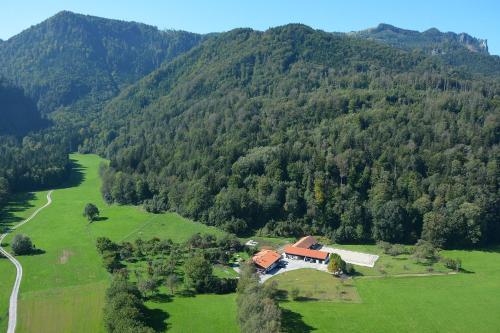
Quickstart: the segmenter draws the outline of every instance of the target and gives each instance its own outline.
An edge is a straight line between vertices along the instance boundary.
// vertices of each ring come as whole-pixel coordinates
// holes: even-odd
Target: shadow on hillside
[[[87,169],[81,165],[75,160],[74,159],[70,159],[70,167],[69,176],[67,180],[58,186],[57,186],[52,189],[63,189],[75,187],[79,186],[85,179],[85,172],[83,172]]]
[[[96,217],[91,223],[100,222],[105,221],[109,219],[110,218],[106,217],[98,216],[100,217]]]
[[[476,250],[481,251],[495,253],[500,253],[500,245],[491,245],[491,246],[483,248],[479,248]]]
[[[186,290],[182,290],[177,293],[180,297],[195,297],[196,295],[196,293],[194,291],[185,289]]]
[[[300,302],[305,302],[316,301],[320,300],[317,298],[304,296],[300,296],[296,298],[295,301]]]
[[[166,321],[169,317],[168,313],[164,312],[163,310],[157,309],[146,309],[145,315],[146,319],[146,322],[157,332],[162,332],[166,331],[167,327]]]
[[[472,271],[462,268],[461,267],[459,271],[460,273],[471,274],[476,274],[474,273],[476,272]]]
[[[307,324],[302,320],[303,316],[300,314],[287,309],[282,309],[282,327],[284,332],[295,333],[305,333],[313,331],[317,329]]]
[[[29,202],[35,199],[34,193],[28,192],[24,193],[15,194],[9,202],[5,206],[0,212],[0,233],[6,228],[8,229],[17,223],[22,221],[24,219],[14,215],[18,212],[21,212],[33,207],[35,206]]]
[[[276,300],[280,302],[288,302],[288,291],[286,290],[278,289],[275,296]]]
[[[160,303],[163,303],[172,302],[173,298],[173,296],[169,294],[159,293],[158,293],[149,297],[148,300]]]

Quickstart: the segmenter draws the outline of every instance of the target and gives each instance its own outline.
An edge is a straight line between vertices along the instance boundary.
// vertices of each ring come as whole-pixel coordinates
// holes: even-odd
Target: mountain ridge
[[[27,94],[36,100],[42,112],[49,113],[60,107],[70,106],[86,98],[90,99],[87,105],[101,102],[117,94],[122,87],[132,83],[170,59],[198,44],[201,40],[201,35],[179,31],[160,31],[155,27],[140,23],[106,19],[88,15],[77,14],[67,11],[62,11],[50,18],[21,32],[0,45],[0,73],[26,90]]]
[[[496,130],[496,95],[499,90],[498,78],[474,76],[435,57],[419,52],[409,52],[378,42],[316,30],[300,24],[292,24],[261,31],[238,29],[217,35],[154,71],[110,101],[93,123],[80,152],[97,152],[110,159],[110,168],[103,170],[103,194],[106,201],[122,204],[143,204],[148,211],[175,210],[184,216],[240,234],[252,231],[268,236],[297,236],[303,234],[324,234],[339,242],[386,241],[411,243],[422,237],[442,245],[486,243],[498,226],[493,218],[495,206],[494,179],[490,177],[483,189],[477,173],[487,174],[495,158]],[[462,223],[466,219],[455,214],[478,213],[468,227]],[[448,229],[434,235],[435,221],[446,224]],[[482,190],[488,191],[491,201],[483,196]],[[486,216],[483,225],[479,216]],[[463,192],[466,181],[468,193]]]
[[[363,36],[383,41],[387,40],[377,35],[386,32],[390,32],[407,36],[411,36],[415,38],[429,38],[424,42],[431,43],[456,42],[464,46],[472,52],[482,53],[490,55],[488,49],[487,41],[488,40],[474,37],[464,32],[460,33],[450,32],[442,32],[438,29],[434,27],[428,29],[421,32],[416,30],[403,29],[386,23],[381,23],[376,27],[358,31],[347,33],[356,36]]]

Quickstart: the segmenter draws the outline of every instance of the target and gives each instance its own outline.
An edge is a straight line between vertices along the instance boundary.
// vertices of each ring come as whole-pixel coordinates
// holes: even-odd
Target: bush
[[[398,256],[404,254],[409,254],[410,252],[404,245],[398,244],[393,244],[387,252],[388,255],[393,256]]]
[[[401,244],[392,244],[388,242],[380,241],[376,245],[383,250],[384,254],[387,254],[391,256],[396,256],[404,254],[410,254],[411,252],[408,248]]]
[[[235,292],[237,287],[238,281],[238,279],[228,278],[218,278],[214,276],[211,277],[208,287],[208,292],[212,292],[218,294],[226,294]]]
[[[338,254],[334,253],[332,253],[330,257],[330,260],[327,267],[328,271],[336,275],[341,274],[345,271],[346,267],[346,264]]]
[[[30,238],[29,237],[22,234],[18,234],[13,238],[12,245],[12,249],[15,255],[24,255],[33,253],[34,247]]]
[[[458,259],[446,258],[442,258],[442,261],[446,268],[447,267],[448,269],[452,269],[456,271],[460,271],[462,264],[461,260],[457,258]]]
[[[429,263],[434,262],[438,259],[438,249],[431,243],[427,241],[421,240],[419,240],[415,246],[414,253],[413,255],[417,262],[420,262],[425,261]]]
[[[87,218],[89,222],[92,222],[97,219],[100,213],[99,210],[96,205],[92,204],[93,203],[87,203],[84,209],[83,216]]]
[[[393,245],[388,242],[383,241],[379,241],[378,243],[377,241],[377,246],[382,249],[385,254],[388,254],[388,252],[391,248],[392,246]]]

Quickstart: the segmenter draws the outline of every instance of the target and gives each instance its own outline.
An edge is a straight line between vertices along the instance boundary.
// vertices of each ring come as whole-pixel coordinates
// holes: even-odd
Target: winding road
[[[17,303],[18,295],[22,277],[23,271],[22,267],[18,260],[1,246],[2,242],[9,232],[18,228],[25,224],[31,220],[41,211],[47,207],[52,203],[51,193],[54,191],[50,190],[47,195],[47,203],[43,206],[39,208],[29,217],[25,220],[19,223],[13,227],[7,232],[0,236],[0,252],[5,256],[15,265],[17,272],[16,278],[14,284],[10,298],[9,309],[9,317],[7,333],[14,333],[16,328],[17,320]]]

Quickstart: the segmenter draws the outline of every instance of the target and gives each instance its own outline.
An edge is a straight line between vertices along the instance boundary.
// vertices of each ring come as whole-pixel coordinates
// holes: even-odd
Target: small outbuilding
[[[318,246],[319,245],[316,239],[312,236],[305,236],[292,245],[293,247],[309,249],[316,249]]]
[[[274,251],[270,250],[262,250],[254,255],[252,259],[253,262],[256,266],[258,271],[264,273],[268,272],[277,266],[281,258],[280,254]]]

